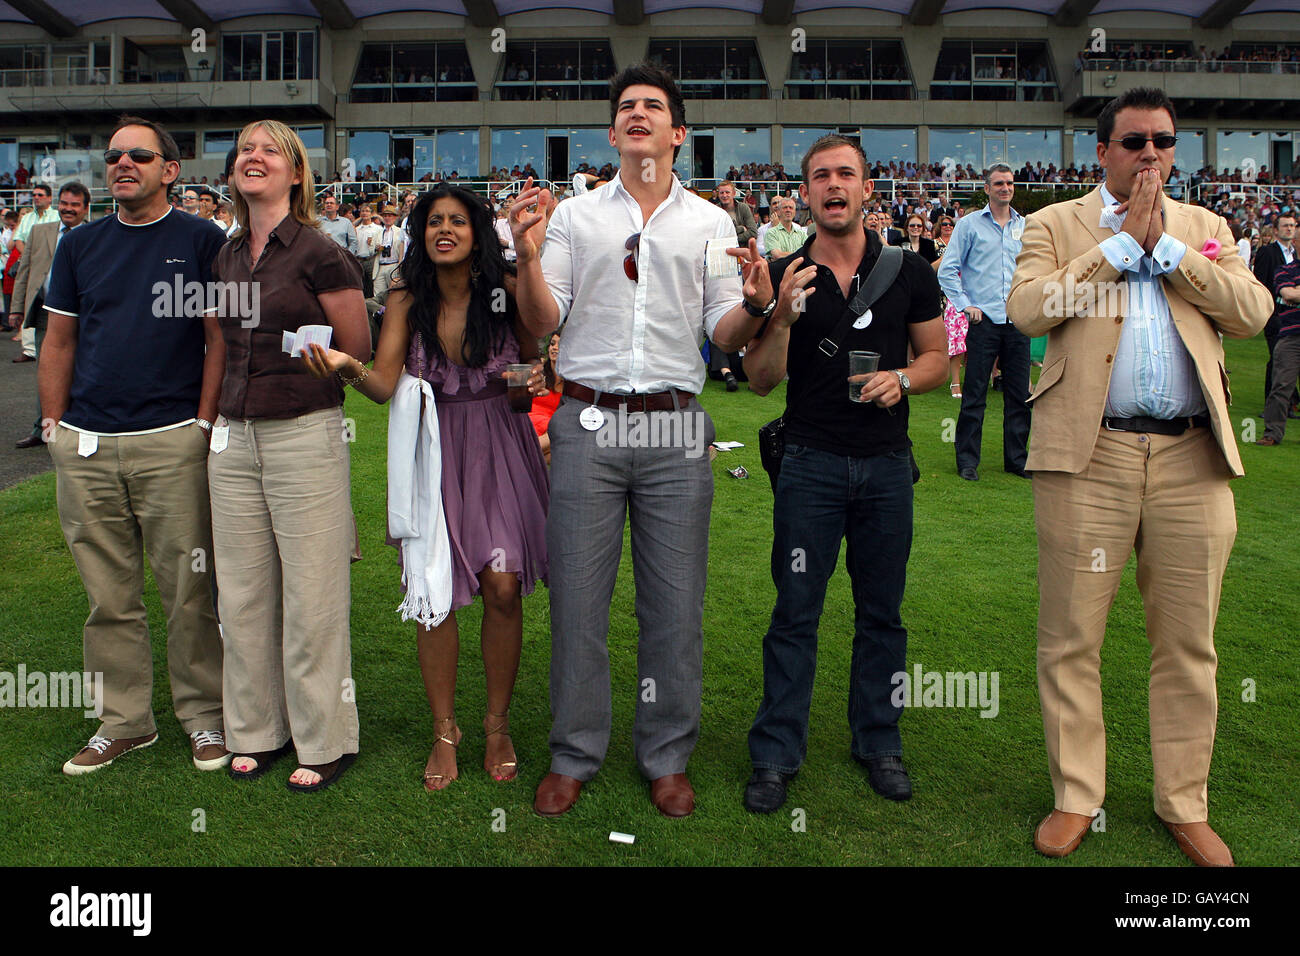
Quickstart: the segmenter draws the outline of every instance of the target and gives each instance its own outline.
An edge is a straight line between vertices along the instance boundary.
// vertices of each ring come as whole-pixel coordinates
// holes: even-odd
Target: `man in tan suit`
[[[1172,201],[1162,194],[1174,160],[1174,108],[1163,91],[1138,87],[1110,102],[1098,117],[1098,156],[1106,182],[1085,197],[1051,206],[1030,217],[1007,304],[1008,317],[1026,336],[1049,335],[1044,364],[1033,402],[1033,432],[1026,469],[1032,473],[1039,552],[1038,680],[1055,804],[1035,832],[1034,846],[1048,856],[1065,856],[1078,847],[1105,795],[1105,745],[1099,663],[1107,616],[1129,553],[1135,551],[1151,649],[1150,718],[1155,810],[1184,853],[1200,865],[1232,865],[1232,854],[1208,824],[1208,780],[1217,714],[1213,633],[1223,575],[1237,527],[1229,479],[1244,474],[1226,407],[1230,401],[1219,334],[1241,338],[1257,334],[1272,313],[1268,294],[1241,261],[1225,220],[1205,209]],[[1214,261],[1200,252],[1211,237],[1223,247]]]
[[[9,319],[12,324],[35,330],[35,353],[38,360],[46,328],[44,301],[50,269],[58,243],[66,232],[82,224],[88,214],[91,196],[88,189],[79,182],[69,182],[60,190],[58,206],[59,221],[37,225],[32,228],[16,274]],[[36,404],[37,415],[29,435],[15,443],[17,448],[37,447],[44,444],[39,398]]]

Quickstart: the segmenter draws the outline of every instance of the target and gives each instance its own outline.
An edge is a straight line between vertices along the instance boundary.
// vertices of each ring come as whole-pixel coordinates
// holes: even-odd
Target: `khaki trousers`
[[[1186,823],[1208,819],[1207,783],[1217,720],[1216,657],[1213,638],[1223,576],[1237,530],[1229,469],[1210,429],[1194,428],[1177,437],[1101,430],[1089,467],[1077,475],[1039,471],[1033,473],[1039,564],[1038,681],[1056,809],[1091,815],[1105,797],[1105,741],[1099,667],[1106,622],[1128,555],[1136,548],[1138,587],[1142,595],[1151,650],[1149,712],[1156,813],[1166,821]]]
[[[343,432],[342,410],[336,406],[291,419],[230,421],[227,448],[208,457],[220,615],[225,637],[224,705],[227,742],[233,753],[252,753],[277,749],[292,738],[301,764],[325,764],[358,750],[359,727],[350,657],[350,561],[354,540],[350,496],[349,455]]]
[[[90,608],[83,632],[85,670],[104,673],[104,710],[99,734],[111,738],[146,736],[156,731],[152,705],[153,657],[144,602],[144,553],[148,555],[167,621],[167,661],[175,715],[185,732],[222,729],[222,644],[212,604],[212,545],[207,479],[207,435],[195,424],[146,435],[99,438],[97,450],[87,458],[78,454],[79,433],[59,425],[48,447],[56,469],[57,501],[62,530],[85,587]]]

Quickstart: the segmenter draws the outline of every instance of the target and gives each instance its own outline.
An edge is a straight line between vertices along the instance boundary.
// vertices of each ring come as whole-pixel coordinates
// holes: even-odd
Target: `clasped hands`
[[[1164,233],[1162,177],[1159,169],[1143,169],[1135,175],[1129,198],[1115,209],[1117,215],[1126,215],[1122,231],[1132,236],[1141,246],[1145,254],[1151,255],[1156,245]]]

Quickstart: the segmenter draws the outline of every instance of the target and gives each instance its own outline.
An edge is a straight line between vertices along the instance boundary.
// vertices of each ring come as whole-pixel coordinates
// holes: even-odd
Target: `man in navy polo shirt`
[[[85,671],[103,674],[103,722],[87,746],[63,765],[70,776],[94,772],[130,750],[150,746],[158,737],[152,709],[152,652],[143,598],[143,550],[147,552],[166,615],[169,674],[176,717],[190,738],[194,764],[201,770],[219,769],[230,761],[222,733],[222,646],[212,604],[211,527],[206,467],[211,423],[216,416],[225,354],[215,314],[205,325],[202,296],[192,294],[212,279],[212,265],[226,237],[217,225],[172,209],[167,193],[180,174],[178,145],[163,128],[142,118],[122,117],[105,154],[107,181],[119,211],[66,235],[55,253],[45,305],[49,317],[37,383],[56,476],[60,523],[86,589],[90,610],[84,629]]]

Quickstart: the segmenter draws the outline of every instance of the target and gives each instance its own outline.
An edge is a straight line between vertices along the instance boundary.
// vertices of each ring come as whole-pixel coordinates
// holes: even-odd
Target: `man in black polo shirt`
[[[62,769],[71,776],[95,772],[130,751],[152,745],[158,738],[152,705],[153,656],[143,597],[145,552],[149,558],[167,620],[167,658],[175,715],[190,739],[194,765],[201,770],[217,770],[231,761],[223,741],[222,645],[213,608],[211,523],[207,476],[208,439],[217,410],[225,352],[216,318],[203,321],[204,295],[191,293],[213,279],[212,265],[226,238],[220,226],[172,209],[166,195],[180,173],[179,151],[172,136],[152,121],[123,116],[105,150],[106,178],[118,212],[68,233],[55,251],[45,303],[48,325],[38,370],[38,389],[56,475],[60,523],[91,605],[83,634],[85,671],[103,674],[103,714],[98,732]]]
[[[856,607],[849,700],[853,757],[868,767],[871,788],[891,800],[909,799],[912,787],[901,760],[900,709],[891,702],[891,676],[905,669],[906,635],[900,614],[912,534],[912,480],[906,394],[930,390],[946,381],[946,336],[941,320],[940,291],[932,268],[919,256],[905,249],[897,278],[869,309],[855,319],[832,357],[823,361],[819,343],[830,336],[881,256],[881,239],[863,228],[861,209],[873,190],[861,148],[849,139],[830,134],[813,143],[803,161],[804,184],[799,188],[816,224],[816,234],[795,254],[771,265],[772,285],[780,290],[768,323],[747,349],[744,362],[753,389],[764,395],[789,373],[785,418],[786,449],[775,491],[772,572],[778,595],[764,644],[764,696],[748,738],[754,774],[745,790],[745,806],[753,812],[773,812],[785,802],[787,783],[804,761],[819,621],[827,583],[837,563],[841,538],[848,538],[847,562]],[[847,397],[849,350],[877,351],[881,370],[865,378],[856,403]],[[917,358],[907,366],[909,341]]]

